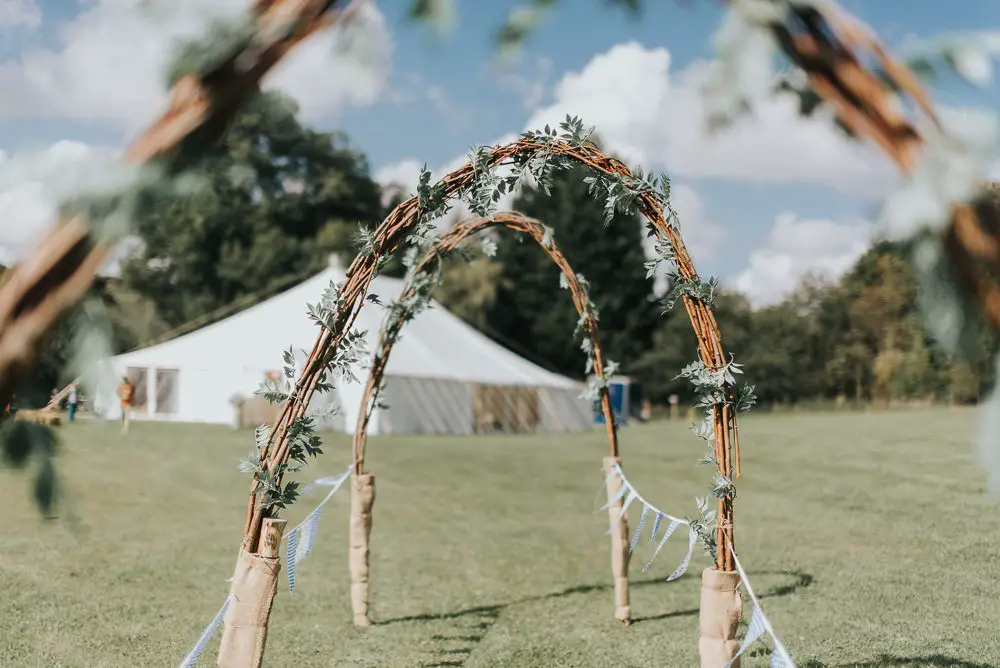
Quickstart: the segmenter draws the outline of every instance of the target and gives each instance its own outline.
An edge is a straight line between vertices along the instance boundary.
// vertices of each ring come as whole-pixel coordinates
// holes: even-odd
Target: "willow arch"
[[[501,227],[530,236],[560,270],[565,279],[574,305],[583,325],[583,330],[593,342],[594,373],[600,380],[605,381],[604,367],[606,360],[600,340],[598,321],[589,305],[589,299],[586,288],[555,241],[547,238],[546,226],[540,221],[516,212],[505,212],[457,224],[436,240],[416,265],[399,298],[399,304],[417,295],[418,289],[412,277],[438,270],[441,261],[455,251],[460,244],[476,235],[495,227]],[[367,443],[367,432],[392,348],[405,324],[405,317],[390,317],[380,333],[377,352],[363,391],[360,410],[352,441],[352,463],[356,474],[364,474],[364,456]],[[603,391],[599,399],[605,420],[610,457],[619,457],[618,435],[609,396]]]
[[[271,519],[279,506],[282,477],[293,448],[294,439],[313,394],[326,386],[327,373],[338,369],[346,351],[356,342],[351,329],[366,301],[371,282],[386,260],[407,244],[419,248],[428,235],[428,222],[446,213],[451,199],[466,199],[476,213],[487,214],[505,193],[510,192],[525,172],[544,185],[549,170],[574,163],[590,168],[590,193],[603,197],[607,211],[625,210],[641,213],[656,238],[663,258],[674,266],[676,287],[698,341],[699,363],[711,377],[722,380],[711,395],[707,434],[719,475],[727,481],[727,491],[719,496],[714,539],[715,565],[703,575],[728,580],[731,594],[738,579],[734,566],[732,470],[733,455],[738,459],[734,383],[729,374],[721,337],[711,306],[711,287],[699,278],[681,236],[669,199],[669,181],[662,179],[659,191],[655,182],[602,152],[589,138],[589,132],[577,118],[561,123],[562,135],[553,130],[526,133],[514,143],[475,150],[470,161],[431,186],[429,173],[423,172],[417,193],[398,205],[366,240],[366,247],[347,268],[345,281],[330,291],[312,315],[323,326],[301,372],[287,395],[283,395],[281,410],[258,451],[259,461],[251,483],[244,532],[227,619],[268,618],[274,587],[254,586],[254,573],[273,582],[274,562],[264,548],[275,543],[275,522]],[[238,633],[239,624],[227,622],[222,641]],[[739,614],[737,607],[731,611],[728,634],[734,634]],[[498,176],[497,168],[510,168],[513,175]],[[353,474],[352,487],[360,482],[357,474]]]
[[[351,576],[351,602],[355,625],[369,626],[368,609],[369,598],[368,581],[369,545],[374,495],[374,477],[364,470],[365,453],[369,426],[378,398],[391,352],[405,324],[427,302],[421,301],[408,309],[407,304],[416,299],[428,299],[434,280],[422,291],[421,278],[441,273],[441,262],[468,239],[496,227],[524,234],[533,239],[559,269],[579,317],[584,335],[589,338],[593,373],[598,379],[598,398],[605,423],[609,454],[604,460],[605,473],[609,475],[620,458],[617,424],[606,387],[605,358],[601,342],[598,321],[583,280],[574,270],[542,222],[515,212],[503,212],[458,224],[435,240],[415,265],[380,332],[375,357],[366,380],[352,442],[352,460],[354,479],[351,489],[351,505],[349,561]],[[611,533],[612,567],[616,620],[626,624],[631,622],[628,575],[628,517],[623,513],[622,500],[618,499],[607,508],[612,521],[622,517],[613,527]],[[609,480],[608,499],[613,502],[616,496],[618,480]]]

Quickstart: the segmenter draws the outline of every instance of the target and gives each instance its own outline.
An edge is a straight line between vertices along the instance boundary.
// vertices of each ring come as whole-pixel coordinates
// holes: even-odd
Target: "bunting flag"
[[[753,610],[749,624],[740,646],[737,652],[727,665],[727,668],[733,664],[737,658],[741,656],[745,650],[763,635],[767,632],[763,620],[763,614],[760,608],[754,605]]]
[[[199,658],[204,651],[215,632],[222,622],[225,614],[232,600],[232,594],[225,601],[217,614],[209,625],[203,632],[197,643],[179,665],[179,668],[193,668]]]
[[[740,580],[752,602],[753,610],[749,624],[743,640],[737,653],[724,668],[729,668],[744,651],[755,642],[766,634],[771,638],[774,648],[771,653],[770,662],[770,668],[795,668],[794,661],[776,635],[771,624],[765,615],[758,599],[754,593],[744,570],[731,544],[726,544],[733,557],[734,563],[740,576]]]
[[[697,533],[692,526],[689,530],[689,544],[687,553],[679,566],[667,579],[668,582],[675,580],[685,573],[690,563],[698,537]]]
[[[666,513],[646,501],[626,477],[617,463],[605,479],[602,490],[616,477],[620,479],[621,487],[615,496],[597,511],[606,511],[621,501],[623,507],[612,522],[608,534],[623,519],[628,508],[638,501],[642,508],[636,529],[632,536],[628,549],[631,554],[637,545],[650,516],[654,517],[649,543],[656,546],[652,556],[641,572],[645,573],[670,537],[682,525],[688,527],[688,550],[683,560],[668,578],[668,582],[678,579],[688,570],[699,536],[689,521]],[[744,587],[752,602],[752,611],[746,632],[737,653],[725,668],[729,668],[745,650],[766,635],[770,637],[773,645],[770,661],[770,668],[796,668],[793,660],[776,635],[749,583],[747,576],[731,544],[727,544]],[[659,532],[666,519],[666,527],[661,536]]]
[[[318,479],[303,488],[301,495],[317,487],[330,487],[328,494],[309,514],[306,519],[283,536],[283,540],[287,539],[286,558],[290,590],[294,592],[295,578],[295,568],[310,552],[316,541],[320,512],[323,506],[330,500],[352,473],[353,464],[340,476],[331,476]],[[206,627],[198,641],[180,664],[178,668],[193,668],[217,629],[222,623],[225,613],[232,601],[231,593],[212,622]],[[226,582],[232,582],[234,577],[229,577]]]
[[[289,588],[289,592],[294,592],[295,586],[296,568],[310,553],[317,539],[319,520],[322,508],[351,475],[350,467],[344,474],[319,479],[304,488],[304,492],[318,486],[327,486],[331,488],[327,495],[319,505],[299,524],[286,534],[287,539],[286,552],[286,568]]]
[[[667,541],[680,525],[691,526],[688,521],[660,510],[645,500],[628,480],[617,463],[605,479],[603,490],[612,479],[617,477],[621,482],[621,487],[615,496],[600,508],[597,512],[606,511],[621,501],[622,507],[608,529],[608,535],[625,516],[626,512],[637,501],[642,508],[637,527],[631,538],[628,549],[631,554],[638,544],[649,517],[654,517],[650,540],[650,545],[657,544],[653,555],[643,569],[643,573],[649,568]],[[688,552],[679,566],[666,580],[671,581],[675,580],[685,573],[692,557],[697,538],[697,534],[693,529],[689,529],[689,541]],[[669,520],[665,530],[657,543],[658,532],[664,521]]]
[[[662,537],[658,545],[657,545],[651,558],[643,568],[642,573],[646,572],[652,564],[661,549],[679,525],[681,524],[674,519],[671,519],[669,524]],[[653,533],[651,536],[651,545],[656,537],[656,526],[655,523]],[[657,516],[656,524],[659,524],[663,517],[659,514]]]

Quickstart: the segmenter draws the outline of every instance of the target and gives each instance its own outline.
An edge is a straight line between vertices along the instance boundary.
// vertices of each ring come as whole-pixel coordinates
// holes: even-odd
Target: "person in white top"
[[[78,404],[77,387],[75,383],[72,383],[69,387],[67,396],[68,412],[68,418],[70,422],[74,421]]]

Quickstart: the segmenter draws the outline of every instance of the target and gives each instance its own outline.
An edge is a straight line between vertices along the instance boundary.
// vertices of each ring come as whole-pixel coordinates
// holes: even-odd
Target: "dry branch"
[[[257,0],[251,9],[255,24],[255,34],[241,49],[200,77],[190,74],[181,78],[172,88],[169,107],[124,153],[125,161],[139,166],[161,158],[168,166],[184,153],[189,157],[218,136],[241,105],[257,91],[264,75],[292,49],[317,30],[346,17],[363,4],[363,0],[352,2],[341,12],[332,12],[337,6],[349,4],[340,0]],[[81,216],[58,222],[47,236],[19,263],[6,273],[0,285],[0,405],[5,405],[34,366],[45,335],[64,311],[82,298],[98,270],[108,258],[111,246],[93,241],[90,222]]]
[[[381,260],[399,250],[409,234],[420,221],[419,197],[414,195],[397,206],[374,232],[371,238],[372,252],[358,255],[346,272],[346,278],[339,290],[339,306],[332,323],[319,334],[303,370],[270,431],[270,438],[260,454],[271,475],[287,462],[289,451],[288,430],[296,420],[305,416],[308,405],[327,366],[356,319]],[[623,163],[606,155],[591,143],[577,145],[561,140],[544,141],[527,135],[514,143],[490,148],[485,163],[475,167],[467,164],[445,176],[439,183],[442,198],[455,198],[473,183],[479,169],[513,163],[518,159],[529,158],[539,152],[563,156],[602,174],[635,179],[634,175]],[[709,305],[685,293],[683,300],[699,343],[700,356],[706,367],[714,371],[725,366],[726,360],[717,323]],[[681,279],[698,282],[698,276],[678,230],[665,219],[660,203],[652,193],[643,193],[637,197],[637,208],[649,222],[658,236],[669,243],[674,252],[674,263]],[[261,506],[256,479],[251,482],[243,544],[244,550],[252,550],[258,539],[262,520],[269,515],[269,510]],[[731,500],[720,500],[717,545],[734,544]],[[716,407],[716,442],[727,451],[731,449],[735,414],[729,415],[727,424],[722,424],[720,407]],[[717,566],[722,570],[733,570],[730,552],[717,550]]]
[[[873,32],[830,1],[821,7],[796,6],[785,23],[771,27],[786,55],[807,74],[812,88],[832,109],[843,124],[856,135],[874,142],[886,153],[904,175],[916,170],[924,138],[906,114],[899,98],[907,99],[938,128],[939,123],[929,94],[912,71],[899,61],[878,41]],[[996,277],[1000,268],[1000,215],[993,197],[985,196],[973,206],[957,205],[952,207],[952,218],[944,243],[960,279],[976,298],[991,327],[1000,329],[1000,286]]]

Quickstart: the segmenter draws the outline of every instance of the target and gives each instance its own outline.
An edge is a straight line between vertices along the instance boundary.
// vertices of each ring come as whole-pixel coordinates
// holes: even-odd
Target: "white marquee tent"
[[[388,407],[376,409],[368,431],[373,434],[469,434],[496,431],[581,431],[595,423],[591,403],[580,398],[583,384],[545,370],[498,345],[433,301],[431,307],[405,326],[389,360],[381,402]],[[335,262],[327,270],[285,292],[223,320],[167,342],[113,357],[110,365],[118,378],[128,374],[137,383],[133,419],[210,423],[249,426],[272,420],[274,408],[253,395],[265,378],[281,370],[281,352],[292,345],[300,369],[318,333],[318,326],[306,315],[306,304],[317,303],[330,281],[343,281],[344,272]],[[362,366],[355,370],[359,384],[336,380],[336,396],[316,395],[309,411],[322,427],[353,433],[368,371]],[[374,350],[386,313],[379,305],[367,304],[357,319],[356,328],[368,331],[367,350]],[[95,395],[95,410],[109,418],[120,416],[113,383],[105,381]],[[387,304],[398,296],[404,284],[400,280],[378,277],[369,290]],[[331,407],[335,402],[342,407],[334,416]]]

